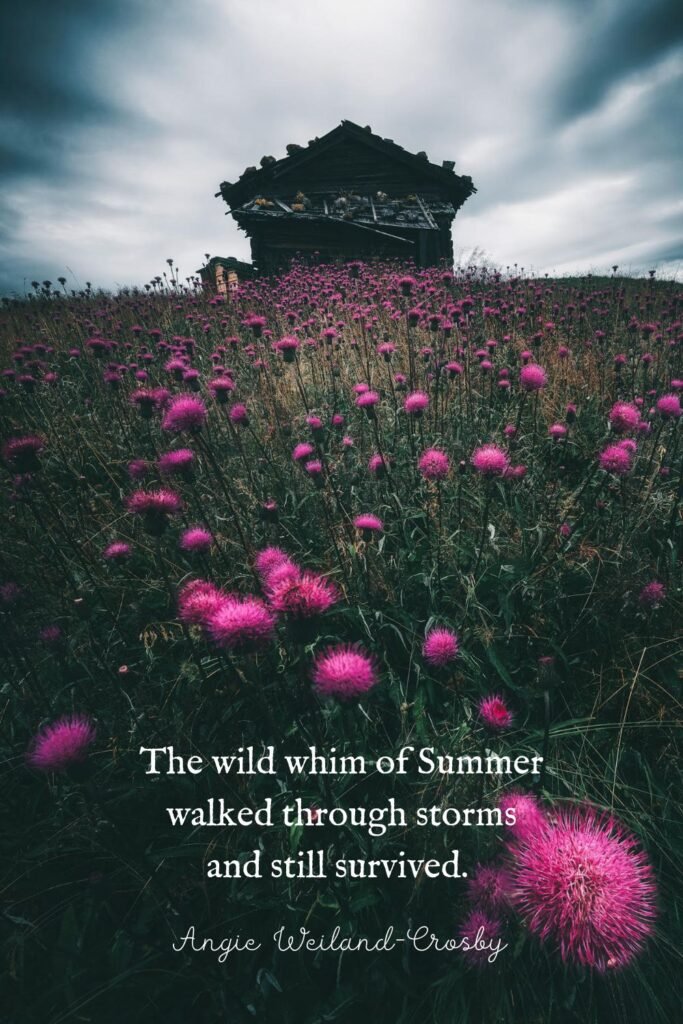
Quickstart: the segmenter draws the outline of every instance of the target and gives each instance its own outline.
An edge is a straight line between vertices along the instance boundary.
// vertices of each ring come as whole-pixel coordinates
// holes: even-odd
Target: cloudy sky
[[[435,162],[454,158],[457,171],[471,175],[479,192],[466,203],[455,222],[455,245],[465,258],[476,248],[494,263],[558,273],[619,267],[636,273],[656,266],[660,276],[683,276],[683,110],[683,5],[675,0],[199,0],[24,0],[1,6],[0,35],[0,294],[21,293],[30,280],[67,276],[70,286],[141,284],[162,271],[171,256],[185,277],[203,264],[203,253],[249,258],[248,243],[214,195],[222,179],[232,180],[264,154],[283,156],[287,142],[305,143],[347,117],[415,151],[425,149]]]

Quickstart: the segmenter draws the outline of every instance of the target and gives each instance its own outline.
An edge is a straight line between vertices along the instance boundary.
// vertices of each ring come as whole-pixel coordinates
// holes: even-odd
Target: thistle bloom
[[[372,537],[373,533],[378,533],[383,531],[383,520],[372,514],[367,513],[356,516],[354,520],[354,526],[363,532],[364,539],[368,540]]]
[[[614,444],[606,447],[600,454],[599,459],[600,467],[607,472],[620,476],[625,475],[632,469],[632,452],[622,444]]]
[[[74,716],[60,718],[44,729],[36,736],[28,756],[29,763],[42,771],[64,771],[72,765],[84,761],[89,748],[94,741],[96,732],[92,721],[84,715],[73,715]]]
[[[255,568],[259,576],[263,581],[267,581],[270,575],[276,570],[284,566],[296,567],[284,550],[275,546],[269,546],[258,552],[255,559]]]
[[[211,379],[208,386],[209,390],[216,401],[220,404],[224,404],[227,400],[229,393],[235,389],[235,383],[229,376],[219,376]]]
[[[501,920],[494,916],[477,909],[471,912],[459,928],[459,939],[468,941],[462,948],[464,957],[471,967],[484,968],[492,954],[490,943],[495,939],[499,939],[502,933],[502,925]]]
[[[656,887],[651,866],[635,837],[612,817],[598,815],[590,808],[560,809],[552,826],[529,834],[515,847],[512,874],[514,902],[533,934],[558,948],[563,961],[604,971],[625,966],[640,953],[651,930],[656,913]]]
[[[528,363],[527,365],[523,366],[520,372],[520,382],[524,390],[530,392],[541,390],[547,383],[547,375],[544,369],[540,365],[532,363]]]
[[[634,404],[625,402],[618,402],[613,405],[609,415],[609,421],[613,430],[617,433],[627,433],[635,430],[640,422],[640,411]]]
[[[358,645],[339,644],[328,647],[316,655],[311,672],[313,682],[318,692],[325,696],[335,696],[343,700],[360,697],[374,687],[379,682],[375,659]]]
[[[150,468],[148,462],[143,459],[136,459],[129,461],[127,468],[128,474],[132,480],[138,481],[143,479],[148,473]]]
[[[418,461],[418,468],[421,474],[428,480],[443,480],[448,474],[450,470],[450,461],[448,455],[439,449],[431,448],[425,451],[420,457]]]
[[[548,432],[550,437],[554,440],[560,440],[566,436],[568,431],[566,426],[559,423],[555,423],[550,426]]]
[[[209,615],[216,611],[225,600],[225,595],[220,589],[210,582],[202,580],[191,580],[184,584],[179,591],[177,601],[178,619],[186,625],[205,625]]]
[[[300,343],[298,339],[292,336],[287,336],[275,343],[274,348],[282,354],[284,362],[292,363],[300,346]]]
[[[108,545],[103,552],[103,557],[109,561],[124,561],[131,556],[131,547],[128,543],[121,541],[115,541]]]
[[[206,528],[195,526],[187,529],[182,533],[179,542],[179,547],[184,551],[189,553],[200,552],[207,552],[213,543],[213,536]]]
[[[430,665],[437,668],[443,668],[457,657],[459,649],[459,641],[456,633],[445,627],[434,627],[427,632],[423,645],[422,652],[425,661]]]
[[[183,506],[180,496],[172,490],[163,488],[149,491],[140,490],[136,491],[128,498],[127,507],[130,512],[143,516],[146,529],[152,534],[158,536],[163,532],[168,524],[168,516],[178,514]]]
[[[639,603],[645,607],[652,608],[657,607],[664,602],[666,595],[666,589],[662,583],[658,581],[651,581],[642,588],[638,596]]]
[[[45,449],[45,442],[38,436],[29,435],[11,438],[3,445],[2,454],[3,459],[10,468],[20,474],[35,472],[40,469],[39,454]]]
[[[315,453],[315,446],[307,442],[303,442],[296,445],[292,452],[292,460],[299,463],[302,463]]]
[[[487,477],[502,476],[508,468],[509,464],[509,460],[507,455],[504,450],[493,444],[487,444],[475,450],[471,458],[471,462],[475,469],[483,475]]]
[[[307,619],[321,615],[338,602],[340,596],[337,587],[330,581],[324,577],[306,570],[295,573],[280,571],[283,566],[279,566],[266,580],[266,587],[268,602],[275,611],[288,615],[294,619]]]
[[[204,425],[207,418],[207,411],[203,401],[194,395],[184,394],[178,396],[171,400],[167,408],[161,424],[163,430],[172,433],[179,433],[187,431],[198,432]]]
[[[473,877],[468,879],[467,886],[468,897],[475,906],[485,912],[494,914],[504,912],[509,906],[511,891],[511,877],[509,871],[505,867],[479,864],[476,869]]]
[[[368,468],[371,474],[378,478],[378,479],[384,477],[389,468],[387,461],[381,454],[375,453],[370,458],[368,464]]]
[[[237,653],[251,653],[262,648],[274,637],[276,617],[261,599],[251,596],[242,597],[235,594],[230,594],[223,597],[215,609],[207,614],[203,624],[209,636],[218,647]]]
[[[656,404],[656,408],[660,415],[666,419],[676,419],[680,417],[682,413],[681,403],[678,395],[672,394],[668,394],[659,398]]]
[[[230,421],[234,424],[247,427],[249,423],[248,411],[245,405],[240,403],[237,403],[230,408],[229,413]]]
[[[420,416],[429,405],[429,398],[427,394],[420,391],[409,394],[404,401],[404,410],[411,415]]]
[[[480,717],[486,726],[493,731],[501,731],[510,727],[513,720],[513,716],[502,697],[498,695],[491,695],[480,700],[478,709]]]
[[[516,841],[523,839],[547,827],[548,821],[538,801],[533,795],[514,790],[502,796],[498,803],[498,807],[503,816],[503,822],[512,839]],[[509,822],[514,816],[514,823]]]
[[[368,415],[374,415],[374,406],[379,402],[380,398],[379,394],[374,391],[368,390],[358,395],[355,401],[356,406],[365,410]]]
[[[175,474],[182,475],[186,474],[191,468],[195,458],[194,453],[191,449],[185,448],[181,448],[166,453],[160,456],[158,463],[158,467],[161,474],[166,476]]]

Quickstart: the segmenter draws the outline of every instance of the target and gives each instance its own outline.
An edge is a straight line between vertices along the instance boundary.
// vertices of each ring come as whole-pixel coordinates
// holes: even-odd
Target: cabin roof
[[[453,161],[445,161],[443,166],[431,163],[425,153],[412,154],[392,140],[383,138],[373,133],[369,127],[363,127],[344,119],[340,124],[325,135],[310,141],[306,147],[288,145],[288,155],[278,160],[272,157],[262,157],[260,168],[250,167],[245,170],[236,183],[223,182],[215,196],[221,196],[233,211],[251,198],[276,191],[279,178],[285,174],[289,175],[341,140],[348,138],[362,143],[395,162],[409,166],[420,180],[441,186],[446,196],[459,206],[476,190],[469,176],[458,175],[453,171]]]
[[[363,196],[354,194],[340,196],[337,192],[304,197],[304,203],[289,204],[276,197],[261,196],[247,200],[244,204],[232,210],[232,215],[242,227],[247,228],[252,225],[275,220],[338,224],[388,237],[400,242],[406,242],[405,236],[396,234],[396,229],[403,231],[410,230],[439,231],[439,224],[436,218],[446,216],[449,220],[456,214],[451,202],[433,200],[414,194],[399,200],[392,199],[383,194]]]

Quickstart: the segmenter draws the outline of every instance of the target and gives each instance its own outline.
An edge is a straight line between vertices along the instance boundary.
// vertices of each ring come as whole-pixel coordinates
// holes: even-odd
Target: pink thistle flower
[[[379,394],[374,391],[368,390],[357,396],[355,403],[356,406],[365,410],[368,415],[374,415],[374,406],[378,404],[380,400]]]
[[[226,404],[229,393],[235,389],[235,383],[229,376],[218,376],[211,379],[208,386],[210,392],[216,401],[220,404]]]
[[[167,476],[177,474],[182,475],[186,474],[191,468],[195,458],[194,453],[191,449],[185,448],[181,448],[166,453],[160,456],[158,463],[158,467],[161,474]]]
[[[128,543],[121,541],[115,541],[108,545],[103,552],[103,556],[106,560],[114,562],[127,560],[131,555],[132,551],[131,547]]]
[[[20,474],[37,472],[40,468],[39,455],[45,448],[45,443],[43,439],[34,435],[10,438],[2,447],[2,458],[11,469]]]
[[[512,713],[503,699],[500,695],[491,695],[480,700],[478,708],[480,717],[488,729],[495,731],[503,731],[511,726],[513,719]]]
[[[600,453],[599,460],[600,467],[605,471],[618,476],[626,475],[632,469],[632,456],[630,451],[621,444],[614,444],[608,446]]]
[[[495,914],[501,913],[509,908],[511,892],[511,878],[509,870],[503,867],[479,864],[476,869],[473,877],[468,879],[467,886],[468,897],[475,906],[485,912]]]
[[[353,522],[355,527],[363,532],[363,536],[366,541],[371,539],[374,533],[382,532],[384,528],[383,520],[372,514],[361,514],[355,517]]]
[[[145,527],[152,535],[159,536],[165,529],[168,524],[168,516],[178,514],[183,506],[180,496],[172,490],[162,488],[148,491],[140,490],[133,493],[127,500],[127,507],[131,513],[143,516]]]
[[[529,834],[515,847],[512,873],[514,902],[532,933],[544,943],[550,943],[558,948],[563,961],[603,971],[626,966],[639,954],[651,932],[656,912],[656,886],[652,869],[636,838],[611,816],[598,816],[591,808],[560,809],[551,827]]]
[[[179,540],[179,546],[181,550],[191,553],[198,552],[204,553],[210,549],[213,543],[213,536],[206,528],[195,526],[184,530]]]
[[[389,469],[388,461],[379,453],[375,453],[370,457],[368,464],[368,468],[371,474],[380,479],[385,476]]]
[[[500,448],[493,444],[487,444],[475,450],[471,458],[471,462],[475,469],[483,475],[488,477],[503,476],[509,465],[508,455]]]
[[[627,433],[635,430],[640,422],[640,411],[634,404],[625,402],[618,402],[613,405],[609,415],[609,421],[613,430],[617,433]]]
[[[445,627],[433,627],[426,635],[422,649],[423,657],[428,664],[437,668],[443,668],[457,657],[459,650],[459,640],[455,632]]]
[[[182,508],[182,501],[177,493],[164,488],[150,491],[139,490],[133,493],[128,499],[127,504],[129,511],[135,514],[157,513],[165,515],[177,514]]]
[[[481,969],[489,962],[489,958],[492,954],[491,943],[502,936],[502,923],[499,919],[480,910],[473,910],[459,928],[459,939],[464,940],[462,948],[463,955],[469,966]]]
[[[385,342],[378,345],[376,349],[377,353],[381,356],[388,362],[393,354],[396,350],[396,345],[390,342]]]
[[[656,404],[657,411],[666,419],[676,419],[680,417],[682,413],[681,403],[678,395],[672,394],[668,394],[659,398]]]
[[[652,608],[660,606],[664,601],[666,597],[666,589],[662,583],[658,581],[651,581],[642,588],[638,596],[639,603],[645,607]]]
[[[130,462],[127,467],[128,474],[132,480],[137,481],[142,480],[148,474],[150,467],[148,462],[143,459],[135,459]]]
[[[43,627],[38,633],[38,637],[41,642],[47,646],[57,646],[63,641],[64,637],[63,631],[59,625],[54,624]]]
[[[339,601],[340,595],[336,585],[324,577],[306,570],[294,574],[289,571],[283,573],[281,564],[276,571],[271,573],[265,582],[268,601],[271,607],[277,612],[288,615],[293,619],[307,619],[321,615]]]
[[[523,479],[526,475],[527,471],[527,467],[523,465],[512,465],[507,467],[503,474],[503,478],[511,480],[516,480]]]
[[[247,407],[241,403],[237,403],[232,406],[229,411],[229,416],[230,420],[233,424],[246,427],[249,423]]]
[[[498,803],[498,807],[503,816],[503,822],[513,840],[518,841],[523,840],[548,827],[548,821],[538,801],[533,795],[513,790],[501,798]],[[514,824],[510,821],[514,817]]]
[[[273,639],[275,631],[276,617],[261,599],[249,595],[245,597],[231,594],[223,597],[215,609],[208,613],[203,624],[210,638],[218,647],[237,653],[251,653],[260,649]]]
[[[520,382],[524,390],[530,392],[537,391],[543,389],[547,383],[547,376],[546,372],[539,364],[529,363],[522,367],[520,373]]]
[[[555,423],[550,426],[548,432],[550,437],[554,440],[560,440],[567,436],[568,431],[566,426],[559,423]]]
[[[315,453],[315,448],[313,444],[307,442],[303,442],[296,445],[292,452],[292,460],[299,463],[302,463]]]
[[[325,696],[334,696],[344,700],[361,697],[378,683],[378,675],[376,662],[373,656],[364,651],[359,645],[337,644],[326,648],[317,654],[314,660],[311,676],[318,693]]]
[[[258,552],[255,559],[255,569],[261,579],[266,581],[273,572],[283,566],[288,566],[296,569],[296,567],[284,550],[275,546],[269,546]]]
[[[225,601],[225,594],[211,582],[200,580],[191,580],[184,584],[178,594],[177,601],[178,619],[186,625],[205,625],[208,617],[212,613]]]
[[[207,418],[207,411],[203,401],[195,396],[187,394],[177,396],[171,400],[167,408],[161,424],[163,430],[172,433],[180,433],[185,431],[198,432],[204,425]]]
[[[429,398],[427,394],[420,391],[409,394],[404,401],[404,409],[408,414],[420,417],[429,404]]]
[[[300,346],[299,340],[291,335],[284,337],[274,345],[275,350],[282,354],[284,362],[291,363],[295,360],[296,353]]]
[[[443,480],[448,474],[451,468],[449,458],[447,454],[439,449],[431,448],[425,451],[420,457],[418,461],[418,468],[421,474],[428,480]]]
[[[86,715],[73,715],[74,716],[60,718],[41,731],[34,739],[28,758],[30,765],[44,771],[64,771],[73,765],[84,761],[89,748],[95,740],[96,730],[91,720]]]
[[[463,374],[463,367],[459,362],[452,361],[445,364],[445,369],[448,373],[450,378],[452,379]]]

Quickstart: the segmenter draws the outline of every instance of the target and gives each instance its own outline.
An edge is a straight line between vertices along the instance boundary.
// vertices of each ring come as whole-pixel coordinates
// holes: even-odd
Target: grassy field
[[[296,265],[282,278],[249,283],[227,302],[169,274],[143,290],[72,295],[39,284],[25,301],[7,301],[0,315],[2,458],[0,596],[0,742],[4,772],[1,850],[3,1019],[8,1024],[222,1021],[536,1024],[673,1021],[681,1001],[679,956],[681,573],[683,287],[654,279],[521,279],[474,267],[456,271],[356,264],[314,268]],[[273,745],[279,757],[316,747],[367,758],[365,775],[146,776],[139,748],[170,745],[187,758]],[[206,878],[209,860],[247,859],[257,847],[268,860],[322,849],[326,859],[447,859],[456,848],[468,878]],[[212,797],[256,809],[270,796],[275,806],[380,808],[393,797],[408,821],[379,835],[357,824],[256,828],[171,827],[165,807],[200,805]],[[462,936],[480,925],[508,945],[495,962],[459,952],[280,953],[268,939],[278,927],[374,936],[424,923],[441,936]],[[544,756],[543,771],[525,777],[379,773],[375,761],[406,745],[456,756],[486,754]],[[496,827],[417,825],[418,808],[502,808],[516,810],[516,823]],[[250,935],[263,947],[227,959],[171,948],[192,924],[200,936]]]

